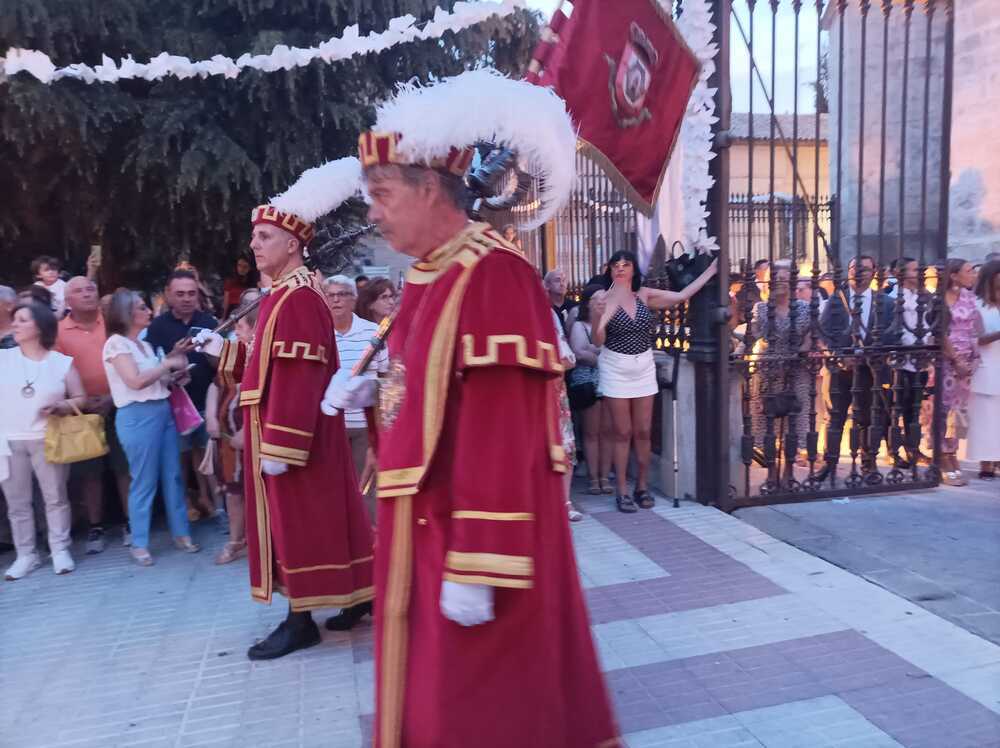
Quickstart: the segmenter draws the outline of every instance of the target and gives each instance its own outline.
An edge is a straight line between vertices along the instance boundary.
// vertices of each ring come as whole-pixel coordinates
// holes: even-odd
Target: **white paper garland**
[[[359,55],[380,52],[397,45],[413,41],[439,38],[447,31],[456,32],[479,23],[493,16],[506,17],[525,5],[525,0],[501,0],[497,2],[457,2],[450,13],[436,7],[433,19],[419,28],[415,17],[409,14],[392,19],[385,31],[361,36],[357,25],[348,26],[341,36],[332,38],[314,47],[300,48],[278,45],[268,54],[256,55],[244,54],[235,60],[218,54],[209,59],[193,62],[189,58],[164,52],[145,63],[138,63],[130,55],[116,63],[105,54],[101,64],[92,67],[81,62],[57,69],[46,54],[37,50],[10,48],[5,57],[0,57],[0,71],[9,76],[21,72],[27,72],[46,84],[65,78],[81,80],[89,84],[96,82],[113,83],[127,79],[157,80],[169,76],[184,79],[197,76],[221,75],[227,78],[236,78],[242,70],[250,68],[270,72],[304,66],[318,58],[328,63]]]
[[[718,47],[712,40],[715,31],[708,0],[685,0],[683,12],[677,21],[678,29],[701,64],[699,79],[691,96],[681,130],[681,143],[683,150],[682,192],[684,204],[684,219],[683,242],[686,248],[702,253],[719,249],[716,237],[707,236],[707,218],[709,214],[707,203],[708,192],[715,180],[709,173],[709,163],[714,158],[712,125],[719,121],[715,115],[715,89],[708,86],[708,79],[715,72]]]

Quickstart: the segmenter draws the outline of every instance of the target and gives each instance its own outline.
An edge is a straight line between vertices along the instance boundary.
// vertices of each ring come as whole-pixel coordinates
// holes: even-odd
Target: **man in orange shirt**
[[[103,318],[100,311],[100,298],[96,284],[86,277],[76,276],[67,283],[65,294],[69,314],[60,321],[55,350],[72,357],[89,400],[86,410],[103,414],[109,443],[111,463],[119,483],[119,490],[124,506],[127,501],[129,478],[127,462],[114,434],[112,404],[102,356],[106,335]],[[101,457],[72,464],[71,478],[78,481],[90,524],[86,549],[87,554],[101,553],[105,547],[103,520],[103,478],[105,459]],[[125,538],[129,541],[129,531],[126,523]]]

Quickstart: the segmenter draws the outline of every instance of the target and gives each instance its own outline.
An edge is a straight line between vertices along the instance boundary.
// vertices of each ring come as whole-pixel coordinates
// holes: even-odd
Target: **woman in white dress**
[[[599,360],[599,390],[609,403],[613,427],[613,460],[616,476],[616,504],[620,512],[635,513],[638,507],[651,508],[655,502],[648,490],[648,477],[651,458],[651,434],[653,399],[658,390],[652,346],[653,311],[663,310],[685,302],[701,289],[717,272],[717,259],[691,284],[677,292],[644,287],[636,256],[629,251],[617,251],[609,260],[605,276],[606,294],[606,310],[593,330],[593,344],[603,346]],[[634,497],[628,493],[626,479],[630,444],[635,443],[637,470]]]
[[[980,479],[993,480],[1000,462],[1000,379],[1000,261],[994,260],[984,265],[980,271],[976,288],[976,302],[982,321],[978,341],[981,363],[971,379],[971,395],[968,409],[969,419],[967,438],[967,458],[980,462]]]

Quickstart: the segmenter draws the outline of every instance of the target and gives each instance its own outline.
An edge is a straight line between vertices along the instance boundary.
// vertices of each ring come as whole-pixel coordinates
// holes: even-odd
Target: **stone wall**
[[[937,256],[940,188],[944,30],[943,14],[937,14],[932,25],[930,57],[926,45],[927,17],[919,8],[912,13],[905,123],[903,119],[904,27],[902,11],[896,5],[889,18],[887,81],[883,89],[883,16],[876,2],[868,14],[866,56],[862,88],[861,14],[853,2],[844,15],[842,41],[840,19],[830,11],[825,18],[830,40],[830,95],[829,142],[831,191],[839,195],[839,253],[842,261],[856,253],[860,234],[861,250],[887,261],[898,255],[901,240],[904,254],[931,260]],[[886,101],[885,176],[881,180],[882,102]],[[929,106],[924,107],[924,86],[930,72]],[[843,80],[839,75],[843,42]],[[864,91],[864,119],[860,115]]]
[[[896,4],[890,14],[887,86],[882,88],[883,16],[876,2],[868,14],[864,94],[865,116],[861,123],[861,15],[853,2],[845,14],[842,40],[838,15],[828,11],[826,21],[830,44],[830,101],[829,140],[831,191],[840,194],[839,250],[842,260],[857,252],[859,232],[863,251],[889,260],[899,254],[901,201],[904,215],[903,253],[931,261],[937,257],[940,241],[938,229],[940,189],[945,15],[940,9],[933,17],[929,58],[926,45],[927,17],[918,2],[911,21],[906,123],[904,129],[902,103],[904,27],[902,9]],[[955,53],[947,255],[979,261],[989,252],[1000,250],[1000,147],[996,146],[995,112],[1000,111],[1000,15],[997,0],[955,0]],[[882,98],[887,98],[885,180],[880,180]],[[842,100],[838,66],[842,42],[844,66]],[[924,107],[924,82],[930,74],[929,107]],[[904,130],[906,139],[905,155],[901,149]],[[885,200],[880,205],[880,187]]]
[[[1000,149],[997,116],[1000,111],[1000,4],[995,0],[957,0],[956,15],[954,87],[951,150],[951,180],[949,239],[949,254],[978,262],[988,253],[1000,251]]]

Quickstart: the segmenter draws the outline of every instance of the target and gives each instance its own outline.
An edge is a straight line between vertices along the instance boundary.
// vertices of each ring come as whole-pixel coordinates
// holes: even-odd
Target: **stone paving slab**
[[[595,636],[623,733],[630,748],[890,746],[948,748],[1000,746],[1000,648],[871,583],[764,534],[733,517],[690,503],[675,509],[661,500],[655,510],[626,516],[610,510],[608,498],[580,496],[577,501],[589,516],[573,530]],[[18,582],[0,584],[0,676],[7,687],[0,702],[0,748],[119,746],[315,746],[349,748],[371,744],[374,683],[372,630],[367,621],[351,633],[323,633],[323,644],[273,663],[249,663],[244,649],[282,620],[284,605],[260,606],[249,600],[245,563],[214,567],[211,558],[224,539],[207,526],[195,532],[207,550],[196,557],[169,551],[163,530],[153,536],[157,566],[144,570],[129,564],[125,550],[117,546],[96,557],[80,556],[77,572],[58,578],[46,567]]]
[[[985,638],[1000,644],[1000,484],[975,479],[973,471],[967,471],[969,485],[962,487],[943,486],[930,491],[866,497],[843,503],[823,501],[741,509],[735,513],[740,519],[781,540],[861,576]]]

